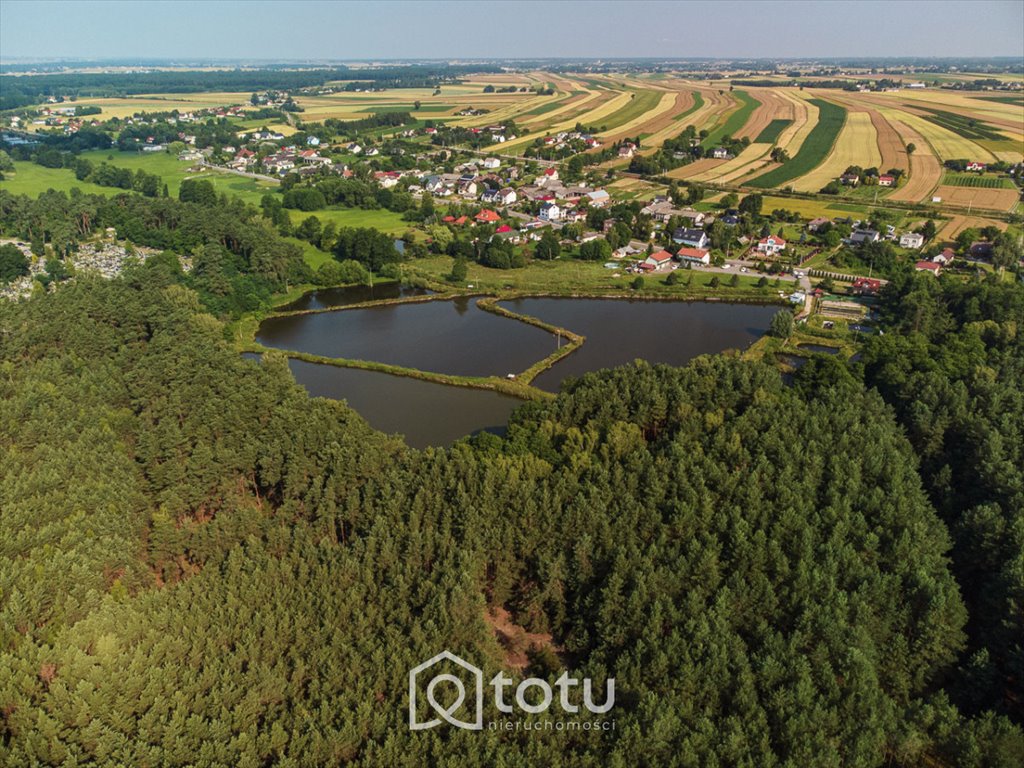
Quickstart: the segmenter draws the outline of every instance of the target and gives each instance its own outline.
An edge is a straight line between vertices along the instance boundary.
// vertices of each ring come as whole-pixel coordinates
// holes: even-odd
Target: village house
[[[850,242],[853,244],[876,243],[880,238],[879,232],[869,229],[861,229],[852,233],[850,237]]]
[[[555,202],[548,202],[543,205],[539,214],[539,218],[546,221],[559,221],[562,217],[562,210]]]
[[[635,143],[627,142],[620,146],[618,153],[618,157],[623,158],[632,158],[637,150]]]
[[[851,173],[847,173],[840,176],[840,181],[843,185],[852,186],[856,186],[859,184],[860,178],[858,174]]]
[[[712,152],[712,157],[715,159],[729,159],[733,157],[726,148],[722,147],[716,147]]]
[[[483,160],[481,164],[483,168],[490,169],[496,169],[500,167],[501,163],[500,159],[493,157],[488,157]]]
[[[673,233],[673,242],[680,244],[687,247],[698,248],[705,248],[708,244],[709,240],[707,234],[701,228],[684,228],[677,229]]]
[[[510,205],[516,202],[518,198],[516,191],[510,187],[506,187],[498,190],[498,195],[497,202],[502,205]]]
[[[984,172],[986,169],[986,165],[975,161],[967,162],[966,169],[967,171],[976,172]]]
[[[855,294],[860,295],[873,296],[881,289],[881,281],[877,279],[861,277],[857,277],[853,282],[851,290]]]
[[[896,180],[894,176],[888,175],[880,175],[878,178],[878,185],[884,187],[891,187],[895,185]]]
[[[940,275],[942,265],[933,261],[921,260],[915,263],[915,271],[926,271],[931,273],[936,276]]]
[[[662,269],[671,265],[673,259],[672,254],[665,250],[661,250],[651,254],[642,262],[641,267],[646,270],[651,271]]]
[[[494,211],[489,209],[482,209],[474,218],[477,223],[495,223],[500,221],[500,215]]]
[[[587,193],[586,196],[589,200],[591,207],[599,208],[607,205],[610,201],[610,195],[606,190],[598,189]]]
[[[826,217],[819,217],[810,221],[807,226],[808,231],[815,233],[823,226],[831,223],[830,219]]]
[[[675,257],[682,263],[698,264],[706,266],[710,264],[710,255],[707,250],[699,248],[684,248],[679,249]]]
[[[931,261],[944,265],[951,264],[955,258],[955,253],[952,248],[947,247],[933,257]]]
[[[780,253],[787,247],[787,243],[783,238],[772,235],[767,237],[760,239],[757,245],[757,251],[769,255],[774,255]]]
[[[346,150],[354,154],[358,154],[362,153],[363,149],[358,143],[352,142],[346,146]]]
[[[654,222],[666,223],[673,217],[678,217],[690,219],[693,227],[701,227],[705,222],[706,214],[690,209],[681,209],[675,208],[666,196],[657,196],[647,205],[640,212],[649,215]]]
[[[924,236],[918,233],[908,232],[901,235],[899,241],[899,245],[904,248],[917,249],[922,247],[924,242]]]

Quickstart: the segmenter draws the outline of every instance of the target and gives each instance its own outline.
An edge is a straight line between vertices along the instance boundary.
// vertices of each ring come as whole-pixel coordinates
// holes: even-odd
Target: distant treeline
[[[146,93],[191,93],[213,91],[293,90],[322,85],[333,80],[360,80],[375,87],[392,88],[432,87],[470,73],[501,71],[498,66],[453,66],[439,64],[380,67],[376,69],[354,69],[340,67],[311,70],[291,70],[167,71],[135,73],[46,74],[29,77],[8,75],[0,76],[0,110],[15,109],[37,103],[51,96],[106,97]]]
[[[355,120],[345,121],[330,118],[324,121],[325,126],[341,134],[345,134],[385,127],[398,127],[416,122],[409,112],[387,112],[383,113],[375,113],[365,118]]]

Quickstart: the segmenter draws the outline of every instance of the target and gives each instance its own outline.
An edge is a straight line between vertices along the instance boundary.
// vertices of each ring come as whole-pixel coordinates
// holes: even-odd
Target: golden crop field
[[[792,185],[796,191],[816,192],[828,183],[843,173],[848,166],[855,165],[866,167],[879,167],[881,163],[881,156],[878,148],[877,133],[868,113],[849,111],[847,115],[847,120],[831,152],[825,160],[812,171],[796,180]]]

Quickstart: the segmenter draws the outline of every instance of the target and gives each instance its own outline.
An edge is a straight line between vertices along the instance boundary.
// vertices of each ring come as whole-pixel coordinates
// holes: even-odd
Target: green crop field
[[[627,123],[657,107],[663,93],[656,91],[640,91],[635,93],[629,103],[600,121],[602,130],[611,130]]]
[[[945,185],[964,187],[994,189],[1013,189],[1014,185],[1009,179],[995,176],[989,176],[970,173],[950,173],[945,173],[941,183]]]
[[[774,119],[762,130],[754,140],[754,143],[774,143],[785,128],[791,124],[793,120],[787,119]]]
[[[920,109],[931,114],[923,116],[928,120],[964,138],[975,140],[979,139],[993,141],[1005,141],[1006,137],[994,127],[980,120],[949,112],[932,108],[915,105]]]
[[[672,118],[676,121],[681,120],[703,106],[704,102],[702,95],[698,91],[693,91],[692,93],[694,101],[693,105],[685,111]]]
[[[818,99],[808,100],[820,109],[818,122],[808,135],[796,156],[777,168],[746,183],[746,186],[765,188],[777,187],[807,173],[820,164],[830,152],[845,122],[846,116],[846,109],[833,103]]]
[[[760,106],[760,102],[752,97],[746,91],[736,90],[731,94],[740,100],[741,105],[727,117],[722,124],[710,132],[702,144],[706,148],[713,148],[726,136],[732,136],[746,124],[755,109]]]

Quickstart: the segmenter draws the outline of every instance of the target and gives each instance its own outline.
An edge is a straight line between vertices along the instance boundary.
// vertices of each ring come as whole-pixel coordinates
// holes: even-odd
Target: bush
[[[631,285],[632,289],[637,290],[643,289],[645,282],[644,278],[642,276],[638,276],[632,281]]]
[[[768,331],[770,335],[778,338],[787,339],[792,335],[794,328],[794,320],[792,312],[788,310],[779,310],[773,317]]]

